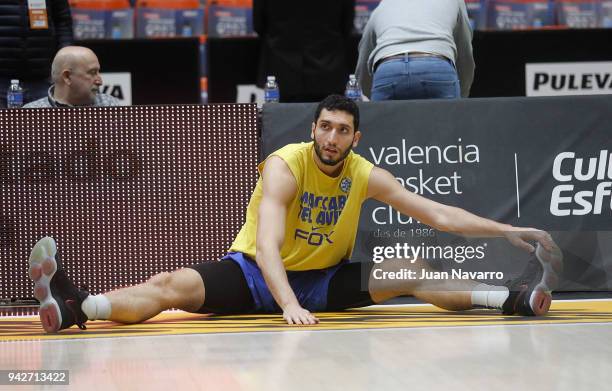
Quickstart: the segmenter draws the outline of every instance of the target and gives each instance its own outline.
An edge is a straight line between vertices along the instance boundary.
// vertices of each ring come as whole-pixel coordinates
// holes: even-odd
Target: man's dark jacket
[[[277,0],[253,0],[254,26],[261,39],[261,52],[258,79],[258,86],[264,86],[266,75],[275,75],[279,84],[281,97],[281,101],[317,101],[330,93],[343,93],[346,82],[351,69],[347,54],[353,24],[355,0],[315,0],[299,1]]]
[[[72,22],[68,0],[46,0],[49,25],[48,29],[40,30],[30,29],[27,0],[0,0],[0,77],[15,78],[23,80],[40,79],[50,76],[50,65],[56,53],[59,49],[72,43],[73,39]]]

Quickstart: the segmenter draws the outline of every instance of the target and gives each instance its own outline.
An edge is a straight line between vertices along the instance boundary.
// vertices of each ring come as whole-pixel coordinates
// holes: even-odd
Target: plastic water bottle
[[[348,81],[346,85],[345,93],[345,97],[346,97],[354,101],[362,101],[362,91],[359,83],[355,75],[351,74]]]
[[[122,33],[121,26],[117,23],[116,23],[112,25],[111,32],[111,38],[114,39],[121,39],[122,37]]]
[[[265,96],[264,98],[266,103],[275,103],[279,102],[280,95],[279,91],[279,87],[276,81],[275,76],[268,76],[266,82],[264,92],[265,90]]]
[[[184,37],[191,37],[193,34],[193,29],[191,25],[187,22],[186,21],[182,27],[181,35]]]
[[[7,108],[19,108],[23,106],[23,90],[20,85],[19,80],[13,79],[9,88],[7,92]]]

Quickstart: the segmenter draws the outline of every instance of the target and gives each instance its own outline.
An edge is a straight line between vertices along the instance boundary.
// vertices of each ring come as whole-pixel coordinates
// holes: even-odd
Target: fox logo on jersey
[[[319,246],[325,242],[330,244],[334,244],[330,237],[335,231],[330,232],[329,234],[316,232],[323,227],[312,227],[312,232],[300,229],[296,229],[294,239],[301,239],[306,240],[309,245]]]

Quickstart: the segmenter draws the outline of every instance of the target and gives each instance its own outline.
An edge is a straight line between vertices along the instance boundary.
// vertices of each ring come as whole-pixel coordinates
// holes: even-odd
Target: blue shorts
[[[310,311],[324,311],[327,306],[327,299],[328,289],[330,281],[339,268],[349,261],[345,260],[338,264],[326,269],[302,271],[287,271],[289,283],[302,307]],[[228,259],[237,263],[240,267],[243,273],[249,289],[252,295],[255,307],[253,312],[266,312],[275,313],[282,312],[268,288],[261,271],[254,260],[239,252],[229,252],[222,260]]]

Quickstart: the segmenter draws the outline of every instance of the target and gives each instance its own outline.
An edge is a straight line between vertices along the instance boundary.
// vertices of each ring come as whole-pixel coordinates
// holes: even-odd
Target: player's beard
[[[328,159],[324,158],[321,149],[321,147],[315,139],[314,142],[314,149],[319,159],[324,165],[333,166],[334,166],[343,161],[348,155],[351,152],[352,148],[352,142],[346,150],[342,152],[339,158],[335,160],[331,159]]]

